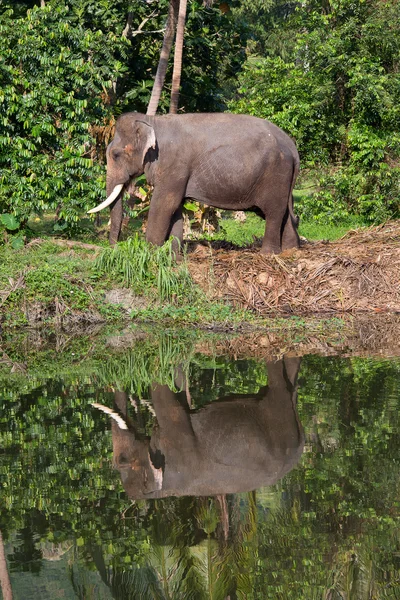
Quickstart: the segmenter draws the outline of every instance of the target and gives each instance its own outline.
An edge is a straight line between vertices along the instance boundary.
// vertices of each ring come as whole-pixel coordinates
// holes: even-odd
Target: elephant
[[[215,401],[197,410],[190,410],[184,392],[174,392],[165,385],[153,384],[151,391],[151,400],[157,422],[150,437],[137,434],[134,423],[127,419],[127,395],[123,392],[115,392],[116,411],[97,404],[93,405],[112,415],[113,463],[120,473],[122,483],[127,494],[132,499],[146,499],[173,496],[206,496],[251,491],[274,483],[292,469],[302,455],[304,444],[304,433],[296,410],[297,394],[297,377],[300,365],[300,358],[284,358],[275,362],[266,362],[268,385],[251,395],[235,394]]]
[[[118,242],[122,219],[122,199],[124,192],[135,178],[145,173],[147,181],[154,188],[150,204],[146,237],[149,243],[161,246],[170,235],[182,242],[183,236],[182,203],[187,197],[216,208],[239,211],[252,210],[267,219],[261,250],[264,254],[277,254],[286,249],[299,247],[298,220],[293,211],[293,191],[300,164],[299,156],[294,142],[286,133],[269,121],[248,115],[223,113],[204,113],[152,116],[132,112],[121,115],[117,120],[114,138],[107,148],[107,200],[87,212],[94,213],[111,206],[110,244]]]

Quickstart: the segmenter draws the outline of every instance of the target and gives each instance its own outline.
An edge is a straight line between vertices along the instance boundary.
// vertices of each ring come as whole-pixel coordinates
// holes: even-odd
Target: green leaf
[[[4,214],[0,215],[0,220],[6,228],[7,229],[11,231],[16,230],[20,227],[20,223],[16,218],[14,215],[6,213],[7,214]]]
[[[17,237],[13,237],[13,238],[11,242],[11,246],[15,251],[24,247],[24,238],[21,236]]]
[[[184,208],[190,211],[196,212],[198,210],[198,206],[196,203],[192,202],[185,202],[184,204]]]

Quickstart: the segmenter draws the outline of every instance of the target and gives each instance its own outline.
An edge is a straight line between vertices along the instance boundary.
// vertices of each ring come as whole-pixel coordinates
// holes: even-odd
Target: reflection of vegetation
[[[174,331],[162,332],[154,336],[137,335],[131,342],[130,349],[116,348],[105,348],[100,341],[93,349],[93,341],[89,338],[79,338],[65,350],[55,353],[54,349],[30,354],[23,349],[4,358],[0,365],[0,391],[9,397],[30,393],[50,379],[57,380],[66,395],[73,393],[79,383],[83,381],[99,388],[105,387],[123,389],[131,394],[146,398],[148,387],[154,382],[169,385],[172,389],[175,385],[175,375],[178,367],[190,375],[193,389],[193,396],[199,403],[218,397],[222,389],[229,385],[229,391],[238,393],[255,392],[266,383],[265,367],[262,362],[255,360],[232,361],[228,358],[214,354],[210,356],[195,352],[195,348],[202,336],[196,330],[186,330],[178,336]],[[26,365],[27,361],[29,365],[28,373]],[[207,340],[206,333],[203,340]]]
[[[180,339],[168,334],[162,335],[156,340],[140,339],[130,351],[121,352],[111,360],[97,365],[96,376],[98,385],[112,385],[140,397],[148,397],[148,387],[155,382],[168,385],[173,389],[175,385],[175,372],[178,367],[187,370],[194,351],[195,337],[189,333]]]
[[[194,407],[232,392],[250,392],[265,384],[265,366],[256,360],[232,362],[222,357],[205,356],[195,352],[195,335],[181,338],[167,333],[158,338],[139,339],[128,353],[117,349],[104,360],[104,349],[94,350],[89,359],[59,366],[49,352],[47,367],[43,355],[38,365],[38,378],[29,378],[22,372],[7,375],[5,363],[0,374],[0,507],[0,529],[3,533],[13,586],[18,587],[18,572],[27,570],[47,574],[45,566],[52,559],[67,572],[77,598],[91,598],[97,589],[99,598],[194,598],[284,599],[289,600],[329,599],[398,598],[400,570],[399,484],[400,362],[387,360],[304,357],[300,373],[299,412],[308,440],[302,464],[274,487],[254,493],[216,498],[169,498],[131,503],[123,493],[118,473],[111,469],[111,440],[107,419],[89,406],[93,401],[112,406],[112,387],[147,400],[150,382],[172,383],[178,366],[188,373]],[[152,423],[152,416],[145,404],[138,405],[145,423]],[[83,342],[81,357],[88,346]],[[50,546],[56,558],[49,557]]]

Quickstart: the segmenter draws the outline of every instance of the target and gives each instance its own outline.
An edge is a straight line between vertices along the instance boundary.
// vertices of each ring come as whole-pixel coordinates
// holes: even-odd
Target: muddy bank
[[[300,250],[287,251],[277,256],[261,256],[257,247],[247,250],[216,250],[199,245],[189,256],[189,269],[194,280],[213,298],[231,302],[236,306],[250,309],[260,316],[287,314],[303,315],[345,313],[355,314],[388,312],[400,314],[400,222],[391,222],[378,226],[349,232],[338,242],[303,242]]]
[[[82,360],[97,360],[105,364],[111,357],[137,347],[140,352],[144,343],[159,348],[176,348],[184,356],[198,353],[212,356],[227,355],[235,359],[241,358],[278,359],[285,355],[300,356],[311,354],[326,355],[388,357],[400,357],[400,320],[397,315],[389,314],[374,315],[344,316],[329,322],[325,320],[272,320],[263,327],[216,332],[211,330],[177,327],[171,328],[137,325],[130,325],[124,328],[97,326],[85,327],[69,330],[42,328],[30,328],[11,335],[0,337],[0,367],[6,367],[12,372],[26,372],[32,359],[35,363],[42,354],[81,365]]]
[[[337,331],[325,330],[323,321],[320,330],[308,330],[306,322],[303,329],[291,330],[267,328],[263,331],[248,333],[227,337],[220,341],[214,340],[212,346],[208,347],[204,342],[199,342],[199,350],[204,353],[213,353],[229,355],[233,358],[260,358],[275,360],[285,356],[303,356],[309,354],[316,354],[326,356],[338,355],[342,356],[387,357],[400,357],[400,320],[397,315],[388,314],[375,316],[362,315],[355,317],[345,316],[341,319],[337,319]]]

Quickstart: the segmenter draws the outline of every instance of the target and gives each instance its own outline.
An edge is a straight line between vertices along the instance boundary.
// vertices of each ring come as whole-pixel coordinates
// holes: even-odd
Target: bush
[[[5,11],[0,17],[0,54],[3,58],[0,64],[2,83],[0,91],[0,212],[11,212],[23,223],[33,213],[58,210],[59,217],[65,221],[77,221],[80,213],[96,202],[103,193],[103,169],[94,159],[93,125],[104,126],[109,118],[110,109],[104,101],[105,90],[111,89],[116,65],[109,48],[115,44],[108,34],[99,30],[94,32],[79,24],[63,2],[51,6],[35,7],[22,18],[13,18],[12,10]]]

